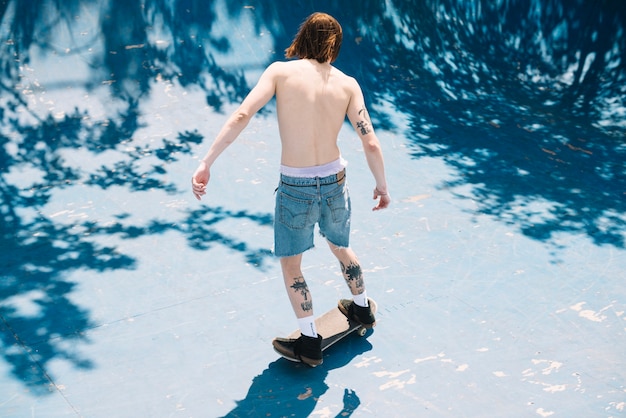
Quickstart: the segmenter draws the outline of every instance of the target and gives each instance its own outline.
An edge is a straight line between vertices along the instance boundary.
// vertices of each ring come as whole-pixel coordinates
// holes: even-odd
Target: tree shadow
[[[67,272],[80,269],[102,271],[133,268],[136,262],[133,258],[117,252],[115,248],[97,244],[76,231],[73,225],[61,224],[39,212],[48,201],[53,188],[68,187],[82,176],[78,171],[65,165],[58,152],[59,148],[76,146],[77,134],[82,125],[72,115],[58,122],[50,118],[40,121],[38,125],[25,125],[5,111],[1,124],[12,129],[12,137],[3,136],[2,174],[0,178],[1,213],[3,221],[0,227],[0,276],[0,318],[2,322],[2,352],[5,359],[12,367],[12,374],[37,394],[50,393],[53,382],[44,370],[51,359],[62,358],[79,368],[91,368],[91,362],[76,354],[68,343],[87,342],[82,332],[94,326],[87,311],[74,303],[70,297],[74,287],[66,278]],[[20,188],[8,181],[8,175],[23,170],[34,170],[33,181],[29,186]],[[10,147],[16,137],[20,137],[19,148]]]
[[[0,44],[0,207],[2,213],[0,267],[0,335],[3,355],[16,379],[45,394],[43,383],[54,379],[45,373],[48,362],[61,358],[82,369],[93,365],[67,347],[76,342],[88,343],[83,332],[95,326],[87,311],[70,300],[74,285],[66,277],[73,270],[105,271],[135,268],[137,260],[95,240],[100,235],[129,239],[173,231],[183,235],[192,249],[206,249],[219,244],[239,253],[246,261],[263,270],[270,251],[219,231],[217,225],[227,219],[244,218],[260,226],[269,226],[273,215],[213,207],[184,213],[182,223],[150,218],[144,225],[124,225],[125,213],[117,213],[112,224],[78,221],[66,224],[44,214],[53,192],[81,185],[108,190],[119,186],[134,192],[160,190],[173,195],[183,193],[168,177],[169,164],[192,151],[204,139],[194,129],[149,146],[133,146],[133,137],[141,125],[140,103],[149,98],[154,79],[200,88],[214,112],[242,99],[249,90],[242,68],[222,69],[214,55],[233,51],[229,38],[212,34],[217,20],[250,18],[258,30],[269,29],[274,40],[275,59],[280,59],[303,18],[317,9],[336,15],[344,29],[344,45],[336,66],[360,80],[378,128],[396,130],[408,138],[414,158],[439,157],[456,170],[456,179],[441,183],[462,198],[475,200],[480,212],[515,226],[530,238],[556,245],[556,234],[583,234],[597,244],[624,248],[626,191],[623,81],[626,77],[625,11],[619,1],[585,2],[504,0],[499,2],[459,2],[451,0],[362,1],[349,8],[339,2],[245,2],[225,2],[226,14],[219,14],[214,3],[197,0],[128,2],[120,0],[104,2],[11,0],[0,2],[0,31],[6,41]],[[107,87],[113,104],[101,120],[79,108],[60,117],[51,110],[35,111],[30,107],[38,84],[27,77],[32,51],[62,59],[80,57],[91,70],[81,88],[93,91]],[[76,150],[95,158],[113,150],[119,157],[91,171],[71,164],[65,157]],[[76,16],[96,16],[87,29],[76,27]],[[58,48],[60,37],[72,47]],[[395,122],[399,114],[407,121],[403,126]]]
[[[38,396],[54,391],[54,378],[47,367],[51,361],[61,359],[78,368],[89,369],[94,364],[76,352],[77,343],[89,344],[85,332],[96,326],[88,312],[71,299],[75,286],[67,277],[75,270],[105,271],[136,268],[137,260],[114,246],[97,243],[98,236],[132,239],[174,231],[186,236],[191,248],[204,249],[219,244],[239,253],[254,266],[262,270],[271,252],[218,231],[216,226],[227,219],[245,218],[263,227],[272,222],[272,214],[259,214],[242,211],[233,212],[220,207],[187,212],[179,224],[151,218],[145,225],[124,225],[125,213],[111,214],[117,222],[102,224],[97,221],[59,221],[44,213],[53,193],[76,186],[109,189],[119,186],[134,192],[158,190],[171,194],[182,193],[168,175],[168,165],[191,152],[203,139],[196,131],[180,132],[175,139],[164,138],[154,146],[133,147],[133,137],[141,125],[140,104],[149,97],[154,79],[171,80],[183,86],[196,85],[204,91],[208,105],[219,113],[223,105],[242,99],[248,89],[241,70],[224,71],[215,62],[211,51],[229,51],[228,39],[212,37],[211,30],[216,18],[213,8],[201,1],[87,2],[74,1],[62,2],[41,0],[30,2],[16,0],[0,2],[0,21],[9,23],[0,28],[7,40],[0,46],[0,185],[2,223],[0,227],[0,340],[4,360],[11,366],[11,374]],[[35,110],[29,105],[34,90],[47,88],[23,77],[35,50],[44,55],[71,57],[78,54],[92,69],[87,82],[76,81],[77,86],[88,91],[107,86],[113,106],[100,121],[81,109],[61,115]],[[92,170],[72,163],[66,157],[76,151],[95,157],[114,150],[117,157]],[[90,11],[99,19],[90,36],[82,37],[75,17]],[[63,52],[56,45],[69,33],[72,47]]]
[[[12,374],[35,394],[44,394],[52,391],[52,382],[44,369],[51,360],[61,358],[79,368],[92,368],[92,362],[75,353],[72,346],[78,342],[89,343],[82,332],[96,325],[89,319],[89,312],[72,302],[70,295],[74,289],[74,284],[67,281],[65,275],[67,271],[86,268],[101,271],[134,267],[134,259],[116,252],[115,248],[103,246],[87,241],[76,235],[72,227],[55,224],[42,217],[26,223],[15,219],[9,225],[6,221],[11,219],[11,215],[6,213],[7,205],[2,204],[4,222],[2,226],[0,269],[2,276],[0,287],[0,334],[3,356],[12,369]]]
[[[252,221],[255,225],[262,226],[271,227],[273,223],[273,217],[271,214],[255,213],[250,213],[244,210],[236,211],[225,210],[219,206],[215,208],[206,208],[189,211],[186,220],[178,230],[186,236],[189,244],[193,248],[199,250],[207,250],[216,245],[220,245],[236,251],[243,255],[247,263],[261,270],[265,269],[268,260],[273,258],[272,252],[266,248],[255,248],[249,243],[234,237],[230,237],[216,230],[213,226],[218,223],[227,219],[246,219]]]
[[[393,2],[394,9],[379,15],[377,26],[386,29],[368,32],[360,45],[376,52],[364,77],[364,88],[374,90],[379,103],[390,102],[407,120],[405,131],[412,144],[412,156],[441,158],[458,172],[456,179],[440,184],[477,203],[478,211],[515,226],[528,237],[555,245],[560,233],[584,235],[597,244],[624,248],[626,236],[626,173],[623,166],[626,160],[623,81],[626,76],[626,11],[616,2],[515,1],[462,3],[442,0]],[[383,115],[381,119],[384,128],[403,129],[385,124],[391,119]]]
[[[562,233],[585,236],[597,244],[624,248],[626,240],[626,173],[624,169],[626,128],[624,82],[626,75],[626,10],[619,1],[590,2],[506,0],[499,2],[459,2],[452,0],[405,0],[388,2],[359,2],[357,7],[345,7],[342,3],[294,1],[289,8],[263,9],[259,13],[277,13],[275,20],[284,24],[274,31],[278,60],[284,44],[288,45],[300,22],[310,13],[321,9],[338,18],[344,28],[344,40],[337,66],[360,81],[376,126],[380,129],[400,132],[409,140],[413,158],[433,157],[442,159],[457,172],[455,180],[442,182],[439,187],[454,190],[459,198],[473,200],[479,208],[472,213],[482,213],[513,226],[530,238],[558,246],[556,237]]]

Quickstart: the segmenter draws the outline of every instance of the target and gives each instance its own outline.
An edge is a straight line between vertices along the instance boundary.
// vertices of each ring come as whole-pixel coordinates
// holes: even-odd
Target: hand
[[[384,193],[375,188],[373,194],[373,198],[374,200],[379,199],[378,203],[377,204],[372,210],[376,211],[377,210],[384,209],[388,207],[391,201],[390,197],[388,193]]]
[[[210,176],[210,172],[205,162],[201,162],[192,177],[192,190],[195,197],[199,200],[201,200],[201,197],[206,194],[206,189]]]

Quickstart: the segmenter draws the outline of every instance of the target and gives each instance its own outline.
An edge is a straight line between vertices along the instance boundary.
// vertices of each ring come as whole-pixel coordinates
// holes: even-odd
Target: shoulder
[[[262,78],[269,79],[273,80],[275,82],[285,79],[297,73],[301,73],[300,64],[298,60],[292,61],[276,61],[271,64],[267,67],[263,73]]]
[[[360,86],[358,82],[354,77],[347,75],[341,71],[333,67],[335,71],[336,77],[339,81],[342,87],[351,97],[358,96],[362,94]]]
[[[345,87],[351,88],[355,88],[360,89],[359,85],[356,79],[353,77],[346,74],[337,68],[333,66],[332,68],[334,76],[343,83]]]
[[[271,72],[278,73],[283,73],[292,71],[300,65],[300,63],[297,59],[293,61],[276,61],[269,65],[266,70]]]
[[[261,79],[274,78],[281,75],[281,74],[285,72],[284,62],[273,62],[273,63],[266,67],[261,76]]]

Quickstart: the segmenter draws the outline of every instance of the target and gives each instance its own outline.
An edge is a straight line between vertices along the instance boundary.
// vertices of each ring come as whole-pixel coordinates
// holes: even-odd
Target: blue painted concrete
[[[64,2],[59,11],[51,2],[38,1],[35,8],[10,0],[2,12],[2,87],[0,121],[0,210],[3,216],[0,264],[0,417],[210,417],[231,416],[618,417],[626,411],[626,254],[624,78],[626,65],[623,9],[615,2],[596,3],[488,2],[475,3],[439,2],[218,2],[208,6],[203,2]],[[344,26],[344,47],[337,65],[363,83],[384,149],[393,204],[387,211],[372,213],[372,180],[355,135],[347,125],[340,136],[354,206],[353,245],[364,267],[368,292],[379,304],[378,326],[366,339],[350,338],[329,351],[321,368],[311,369],[279,359],[270,342],[297,327],[282,286],[279,264],[272,256],[273,191],[277,180],[279,143],[273,108],[268,106],[214,166],[209,195],[199,204],[188,187],[191,173],[225,119],[268,63],[281,57],[299,23],[314,7],[335,14]],[[305,257],[305,272],[319,314],[348,294],[338,267],[321,240]]]

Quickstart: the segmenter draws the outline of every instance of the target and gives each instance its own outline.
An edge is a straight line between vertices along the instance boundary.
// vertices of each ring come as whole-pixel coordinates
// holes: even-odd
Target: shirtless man
[[[275,62],[266,69],[255,86],[222,128],[192,177],[193,192],[198,200],[205,194],[210,175],[210,168],[216,159],[239,135],[251,119],[272,97],[276,95],[278,123],[282,147],[280,184],[277,190],[274,226],[274,253],[280,260],[285,286],[302,334],[300,338],[293,340],[277,338],[273,341],[274,348],[286,357],[302,361],[313,367],[322,363],[321,339],[315,328],[312,298],[301,270],[302,253],[313,247],[313,233],[315,224],[319,225],[321,235],[325,237],[332,252],[340,263],[342,273],[352,294],[352,299],[343,299],[338,303],[342,312],[369,328],[375,326],[375,319],[369,308],[361,267],[349,244],[351,209],[346,179],[345,162],[341,156],[337,143],[338,134],[347,116],[362,142],[367,162],[375,181],[373,196],[377,203],[373,210],[385,209],[390,203],[385,176],[382,150],[369,118],[360,86],[356,81],[331,65],[337,57],[342,41],[342,28],[333,17],[323,13],[314,13],[304,21],[292,44],[286,50],[286,57],[299,59],[286,62]]]

